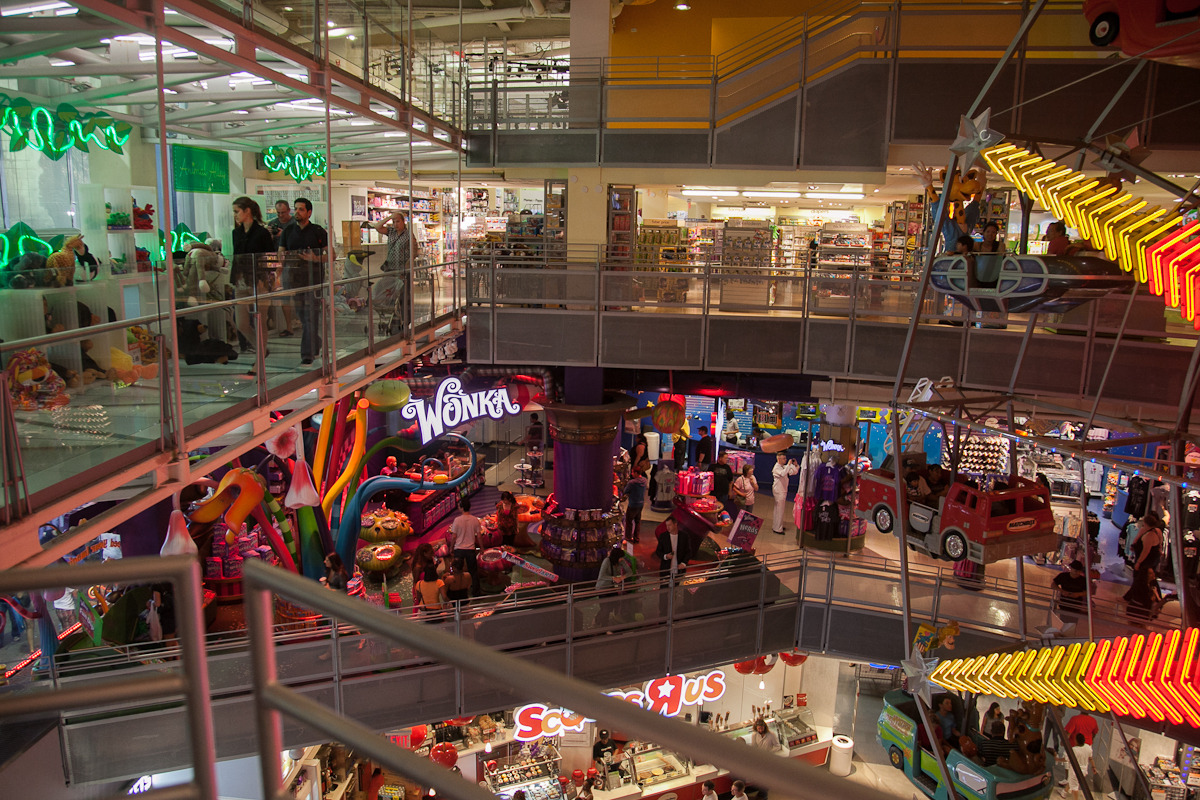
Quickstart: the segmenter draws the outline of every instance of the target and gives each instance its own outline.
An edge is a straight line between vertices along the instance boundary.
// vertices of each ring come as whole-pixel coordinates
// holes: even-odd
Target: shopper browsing
[[[711,780],[707,780],[702,783],[702,796],[701,800],[718,800],[718,796],[715,790],[715,783]]]
[[[703,469],[709,465],[712,461],[713,445],[713,441],[706,426],[701,426],[699,429],[700,436],[696,448],[696,466]]]
[[[396,317],[393,322],[394,332],[402,331],[407,327],[409,298],[411,294],[413,256],[412,239],[406,215],[400,211],[395,211],[368,226],[387,238],[387,249],[385,259],[382,269],[394,283]]]
[[[737,419],[732,411],[727,411],[726,416],[726,422],[723,433],[723,438],[726,442],[737,445],[740,432]]]
[[[734,478],[732,469],[728,463],[729,459],[727,451],[722,450],[718,456],[717,461],[709,466],[708,471],[713,472],[713,493],[717,500],[721,502],[727,511],[732,514],[736,514],[736,508],[733,508],[730,499],[730,489]]]
[[[1095,771],[1092,746],[1086,742],[1085,738],[1082,733],[1074,735],[1071,750],[1078,768],[1078,774],[1074,768],[1067,770],[1068,790],[1073,800],[1079,800],[1080,794],[1080,775],[1087,776]]]
[[[283,229],[280,238],[280,255],[284,259],[283,280],[285,289],[316,287],[316,291],[305,291],[293,296],[294,306],[300,317],[301,327],[301,365],[311,365],[321,349],[321,285],[324,281],[325,250],[328,246],[328,234],[321,226],[311,222],[312,204],[306,197],[295,200],[295,219]]]
[[[1056,576],[1052,582],[1052,588],[1055,592],[1059,610],[1073,613],[1086,614],[1087,582],[1084,565],[1079,559],[1071,562],[1067,571]]]
[[[439,611],[443,609],[448,599],[444,583],[438,576],[436,565],[430,564],[426,568],[422,579],[416,583],[415,589],[419,599],[418,609],[424,611]]]
[[[758,488],[757,481],[753,473],[753,464],[743,464],[742,473],[734,482],[731,489],[732,496],[734,503],[752,514]]]
[[[251,197],[243,196],[235,199],[232,204],[235,226],[232,232],[233,258],[231,266],[230,279],[236,297],[240,299],[254,297],[257,289],[260,294],[266,294],[266,285],[259,270],[258,261],[261,255],[275,252],[277,248],[273,237],[263,223],[261,208]],[[247,352],[253,349],[255,341],[250,312],[250,302],[238,303],[235,313],[235,321],[241,352]]]
[[[648,483],[646,472],[650,466],[648,460],[643,459],[634,465],[632,476],[623,489],[623,495],[629,499],[625,520],[625,538],[632,542],[639,542],[641,518],[643,512]]]
[[[450,530],[453,541],[453,556],[462,558],[472,577],[472,590],[477,596],[480,592],[480,588],[477,561],[477,552],[479,537],[482,532],[482,526],[480,520],[469,512],[471,507],[469,499],[463,498],[460,507],[462,513],[451,524]]]

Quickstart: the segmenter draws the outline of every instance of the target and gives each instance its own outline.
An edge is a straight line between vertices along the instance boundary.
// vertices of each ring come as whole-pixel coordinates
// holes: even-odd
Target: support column
[[[544,515],[542,529],[542,552],[554,566],[555,573],[567,580],[594,580],[607,551],[622,538],[623,520],[615,507],[612,485],[612,453],[626,411],[635,404],[634,399],[621,393],[602,391],[603,371],[598,369],[568,368],[564,396],[568,402],[545,404],[550,435],[554,443],[554,504]]]

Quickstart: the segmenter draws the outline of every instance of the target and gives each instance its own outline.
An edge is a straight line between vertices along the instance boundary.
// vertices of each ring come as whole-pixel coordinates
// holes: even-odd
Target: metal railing
[[[108,276],[59,290],[28,289],[8,292],[8,326],[17,331],[44,331],[43,298],[67,330],[51,334],[7,336],[0,346],[0,363],[7,365],[15,358],[35,359],[39,352],[71,379],[70,385],[51,374],[43,384],[26,392],[0,393],[0,435],[7,456],[0,468],[6,521],[35,514],[48,519],[73,508],[61,487],[68,480],[81,491],[122,487],[210,438],[214,430],[247,412],[270,407],[307,386],[350,375],[355,369],[386,370],[388,358],[406,342],[429,341],[451,333],[464,302],[459,261],[388,272],[369,264],[360,268],[339,257],[333,264],[333,278],[309,287],[280,288],[280,265],[270,261],[256,266],[248,284],[232,300],[189,297],[178,279],[174,298],[161,271]],[[322,339],[319,350],[304,354],[301,329],[289,339],[266,334],[273,321],[283,325],[292,309]],[[75,318],[77,301],[91,306],[94,314],[110,307],[120,319],[95,325]],[[242,347],[226,333],[235,329],[242,335]],[[127,346],[127,338],[136,334],[136,346]],[[177,330],[171,330],[173,304]]]
[[[70,686],[38,686],[26,691],[11,691],[0,695],[0,719],[10,720],[33,714],[58,713],[135,702],[170,701],[182,696],[186,703],[191,750],[192,784],[151,790],[142,795],[157,800],[215,800],[217,793],[215,766],[215,746],[208,688],[208,665],[203,642],[204,619],[201,606],[202,586],[199,565],[195,558],[176,556],[123,559],[104,563],[31,570],[0,571],[0,595],[59,588],[65,585],[85,588],[97,585],[148,583],[170,583],[174,590],[176,626],[179,646],[178,669],[160,669],[135,681],[119,675],[93,679]]]

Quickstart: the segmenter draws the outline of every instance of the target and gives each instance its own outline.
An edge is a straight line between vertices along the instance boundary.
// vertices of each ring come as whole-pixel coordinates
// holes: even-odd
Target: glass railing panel
[[[334,275],[333,301],[325,307],[331,318],[329,325],[333,328],[337,361],[350,360],[365,354],[374,333],[371,329],[375,316],[371,307],[374,296],[371,290],[372,278],[379,277],[370,273],[370,267],[362,265],[358,260],[347,256],[334,260]]]
[[[809,286],[810,313],[821,316],[834,316],[845,317],[850,316],[857,286],[857,282],[852,272],[835,271],[817,269],[811,271]]]
[[[272,389],[288,383],[305,374],[317,372],[321,369],[329,322],[327,306],[328,288],[324,281],[324,264],[318,253],[310,259],[261,259],[256,266],[254,298],[256,302],[257,357],[262,360],[268,389]]]
[[[438,270],[430,267],[418,267],[413,270],[413,319],[415,326],[419,328],[430,324],[433,318],[434,300],[439,290],[440,283],[443,279]]]
[[[662,268],[632,266],[626,270],[609,264],[601,276],[602,302],[606,311],[640,311],[649,309],[669,313],[703,314],[705,305],[705,276],[699,268]]]
[[[192,304],[188,298],[183,299],[176,310],[178,336],[175,345],[179,358],[180,386],[179,390],[185,428],[221,414],[244,401],[252,401],[257,395],[256,377],[246,374],[253,366],[255,355],[252,335],[247,339],[244,350],[239,338],[239,318],[244,324],[244,329],[252,334],[249,324],[255,302],[249,297]]]

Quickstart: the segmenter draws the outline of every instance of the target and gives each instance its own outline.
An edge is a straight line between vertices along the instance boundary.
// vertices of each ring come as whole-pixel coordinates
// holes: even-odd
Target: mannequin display
[[[787,491],[790,477],[798,473],[799,467],[795,459],[788,459],[785,452],[778,452],[776,463],[772,469],[774,509],[772,531],[777,534],[784,535],[784,511],[786,507]]]

